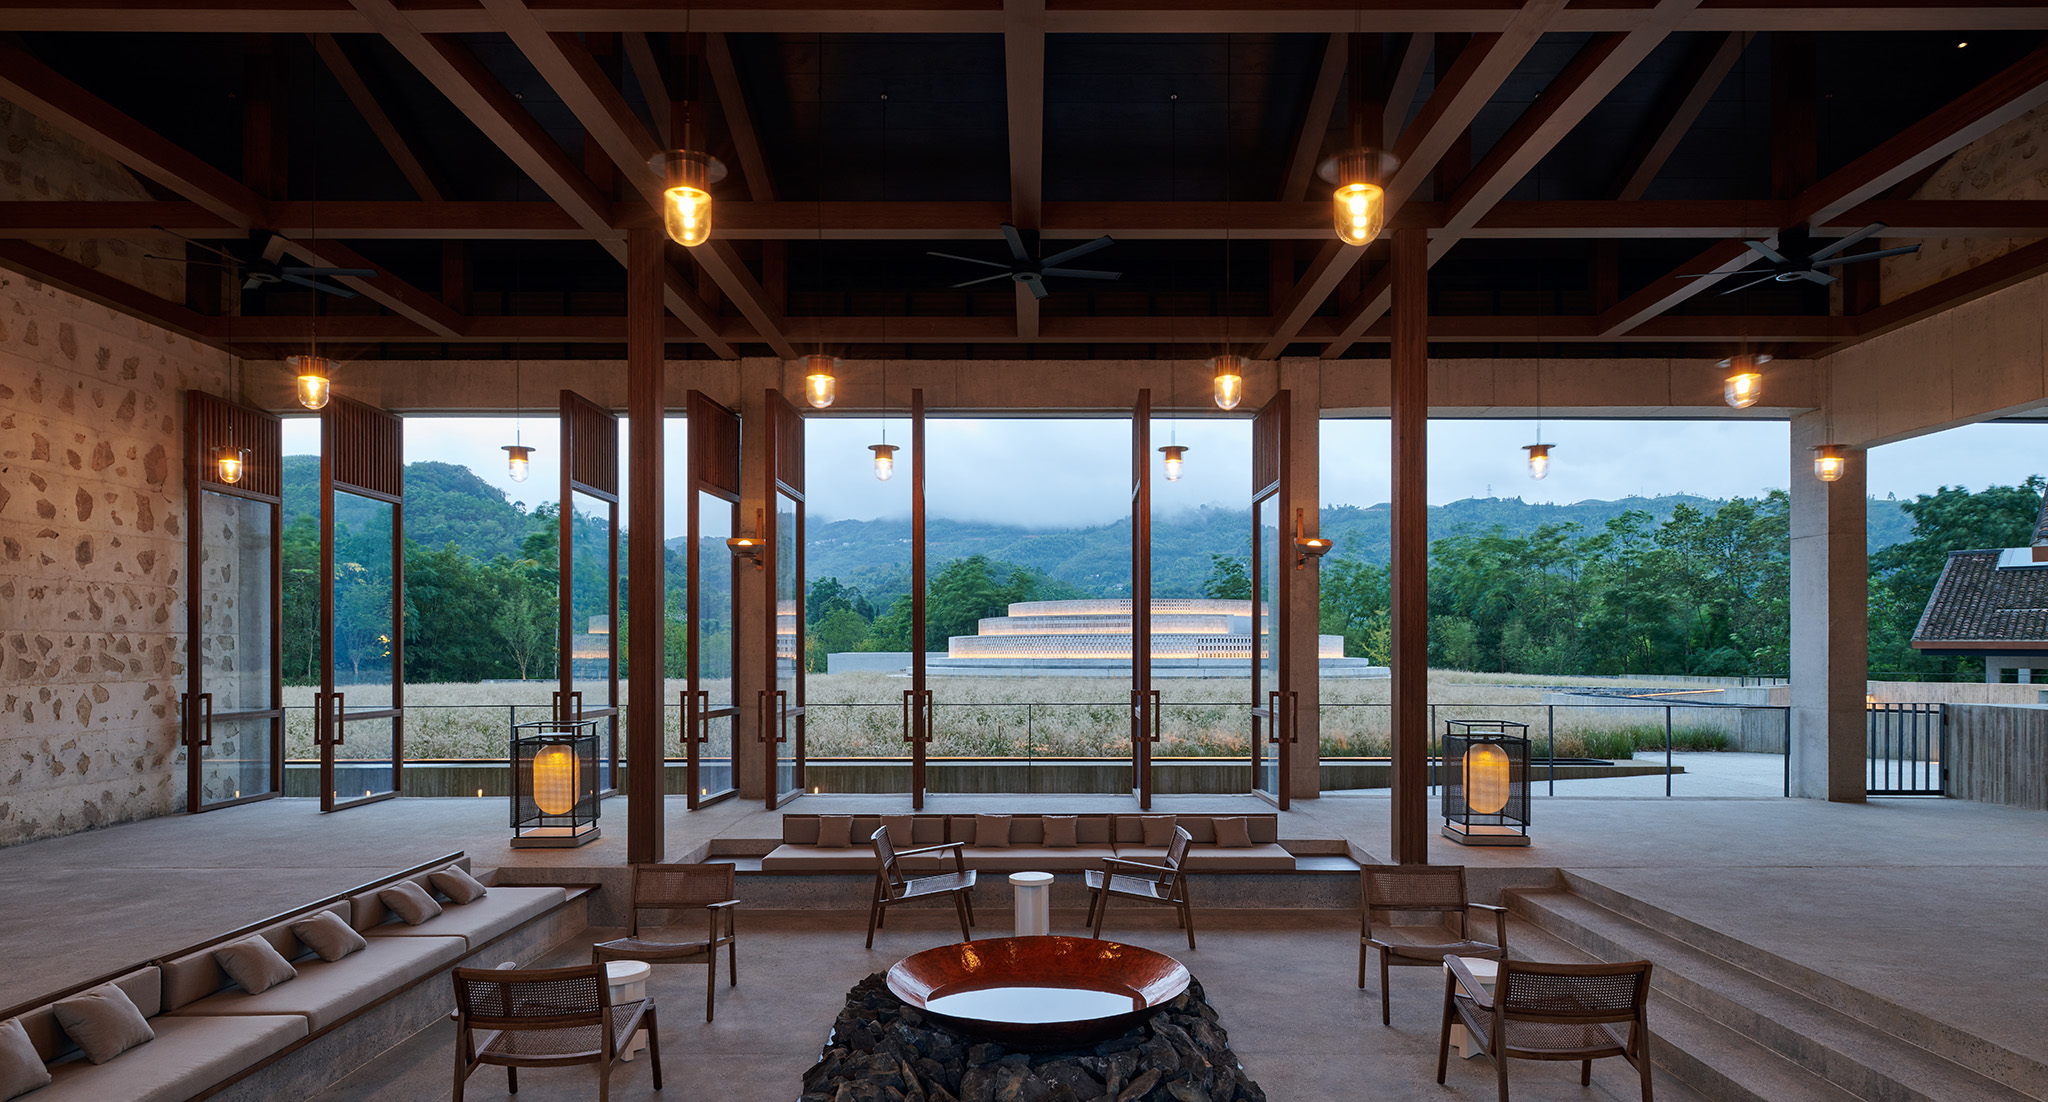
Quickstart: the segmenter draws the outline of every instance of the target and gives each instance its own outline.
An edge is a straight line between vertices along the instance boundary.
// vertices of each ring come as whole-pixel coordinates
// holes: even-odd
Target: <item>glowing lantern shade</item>
[[[899,446],[882,443],[867,446],[874,454],[873,461],[875,477],[881,481],[888,481],[893,477],[894,463],[894,455]]]
[[[299,403],[308,410],[320,410],[328,404],[330,396],[330,378],[333,365],[327,358],[315,355],[296,355],[287,357],[287,364],[297,377],[297,391]]]
[[[1756,370],[1773,358],[1768,355],[1743,354],[1720,361],[1718,365],[1726,374],[1724,381],[1724,401],[1732,408],[1747,408],[1754,405],[1761,396],[1761,374]]]
[[[813,355],[805,357],[805,395],[810,406],[821,409],[831,406],[836,399],[836,371],[840,362],[837,357],[825,355]]]
[[[580,789],[580,764],[574,747],[558,743],[546,747],[533,757],[531,764],[534,802],[543,814],[556,816],[568,815],[575,809]]]
[[[244,473],[246,458],[246,449],[226,447],[217,449],[216,458],[216,471],[218,480],[225,484],[236,484],[240,482]]]
[[[678,150],[659,155],[656,159],[666,178],[663,206],[665,229],[672,240],[687,247],[696,247],[709,239],[713,223],[713,200],[707,188],[713,180],[715,161],[706,154],[694,151]]]
[[[1830,444],[1814,446],[1814,471],[1817,478],[1824,482],[1834,482],[1840,480],[1846,470],[1846,457],[1841,446]]]
[[[524,482],[528,478],[531,458],[534,451],[533,447],[516,444],[503,446],[503,450],[508,452],[509,477],[516,482]]]
[[[1243,357],[1235,354],[1224,354],[1212,358],[1209,362],[1214,372],[1214,402],[1222,410],[1234,410],[1243,398]]]
[[[1158,449],[1162,454],[1166,480],[1170,482],[1177,481],[1182,477],[1185,453],[1189,447],[1177,445],[1167,445]]]
[[[1546,444],[1534,444],[1524,446],[1524,450],[1529,453],[1527,459],[1530,478],[1541,481],[1547,476],[1550,459],[1550,452],[1554,445]]]
[[[1491,815],[1500,813],[1507,805],[1509,798],[1510,758],[1499,746],[1491,743],[1474,743],[1468,749],[1463,760],[1463,784],[1467,806],[1474,814]]]
[[[1333,228],[1339,241],[1346,245],[1363,246],[1373,241],[1383,231],[1386,214],[1386,197],[1381,183],[1389,158],[1377,149],[1355,148],[1331,157],[1320,166],[1319,175],[1335,186],[1332,195]]]

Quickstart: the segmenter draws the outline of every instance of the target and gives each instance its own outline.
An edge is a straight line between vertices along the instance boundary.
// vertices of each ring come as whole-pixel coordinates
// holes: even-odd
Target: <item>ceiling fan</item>
[[[335,277],[374,278],[381,273],[372,268],[343,268],[279,264],[290,241],[281,235],[269,234],[255,258],[246,260],[230,252],[177,234],[159,227],[154,228],[222,258],[219,262],[150,255],[149,259],[172,260],[198,266],[238,271],[242,274],[242,288],[246,293],[279,283],[289,283],[346,299],[358,297],[356,292],[338,284],[320,281],[320,276]]]
[[[1689,273],[1680,278],[1717,278],[1729,275],[1753,275],[1757,277],[1721,292],[1725,296],[1767,281],[1786,282],[1808,281],[1825,286],[1837,281],[1838,275],[1821,270],[1846,264],[1917,252],[1921,246],[1917,244],[1850,255],[1839,255],[1847,249],[1886,228],[1884,223],[1874,223],[1816,250],[1805,225],[1785,229],[1778,235],[1779,247],[1774,249],[1759,239],[1744,241],[1751,251],[1768,262],[1764,267],[1746,269],[1732,273],[1719,272]]]
[[[1107,271],[1061,267],[1065,263],[1113,244],[1113,238],[1106,235],[1042,259],[1033,260],[1018,227],[1004,222],[1000,228],[1011,250],[1012,260],[1005,263],[934,251],[927,254],[1000,270],[996,273],[953,284],[954,289],[1006,278],[1028,287],[1035,298],[1044,299],[1051,292],[1045,283],[1045,277],[1119,280],[1123,273]]]

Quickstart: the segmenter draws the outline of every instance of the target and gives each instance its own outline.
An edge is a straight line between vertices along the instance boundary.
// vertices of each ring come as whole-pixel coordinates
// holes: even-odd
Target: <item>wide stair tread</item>
[[[1517,914],[1603,960],[1646,959],[1656,964],[1652,987],[1669,1002],[1690,1007],[1719,1027],[1752,1040],[1808,1072],[1868,1102],[2023,1102],[2032,1097],[1772,980],[1566,889],[1516,891],[1511,898]]]

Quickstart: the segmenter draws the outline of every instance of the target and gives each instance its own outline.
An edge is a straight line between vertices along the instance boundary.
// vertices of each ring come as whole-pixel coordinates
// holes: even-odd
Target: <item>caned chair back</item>
[[[1512,1021],[1584,1024],[1632,1022],[1644,1019],[1652,967],[1650,961],[1581,965],[1502,961],[1494,994],[1504,1019]]]
[[[711,864],[643,864],[634,866],[632,913],[629,917],[629,935],[637,936],[639,929],[639,915],[642,910],[700,909],[712,904],[735,898],[735,865],[728,863]]]
[[[469,1028],[487,1030],[551,1030],[604,1024],[610,1005],[610,992],[603,965],[587,965],[565,968],[520,970],[455,968],[452,975],[461,1024]]]
[[[906,881],[900,870],[897,857],[886,826],[877,829],[871,837],[878,861],[878,874],[892,891],[903,886]]]
[[[1179,876],[1186,860],[1189,849],[1192,843],[1192,836],[1186,829],[1176,826],[1168,847],[1165,864],[1171,871],[1161,874],[1159,882],[1170,887]]]
[[[1391,915],[1398,912],[1441,912],[1457,914],[1459,936],[1464,936],[1467,902],[1466,869],[1462,866],[1416,865],[1367,865],[1362,868],[1362,887],[1367,929],[1375,922],[1391,926]]]

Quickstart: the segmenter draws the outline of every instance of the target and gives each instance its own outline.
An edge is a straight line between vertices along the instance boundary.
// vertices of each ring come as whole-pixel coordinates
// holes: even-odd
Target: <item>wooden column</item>
[[[1427,474],[1428,360],[1427,241],[1424,229],[1397,230],[1392,239],[1391,377],[1392,509],[1391,565],[1392,657],[1391,710],[1392,749],[1391,858],[1397,864],[1428,863],[1428,779],[1427,586],[1428,542],[1426,502]]]
[[[627,641],[629,649],[627,712],[627,862],[635,864],[663,861],[665,823],[664,670],[665,589],[664,568],[664,427],[665,397],[664,300],[665,236],[656,228],[630,230],[628,246],[627,337],[629,452]]]

